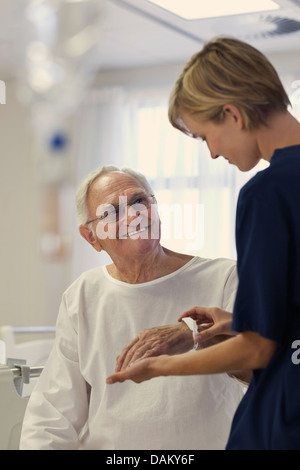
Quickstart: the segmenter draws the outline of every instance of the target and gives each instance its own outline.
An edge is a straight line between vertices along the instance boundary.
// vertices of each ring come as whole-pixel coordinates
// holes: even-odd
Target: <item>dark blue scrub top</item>
[[[275,151],[268,168],[258,173],[244,186],[240,192],[237,208],[236,235],[239,283],[233,315],[233,329],[237,331],[254,331],[278,343],[278,349],[268,366],[264,369],[255,371],[247,392],[236,412],[226,449],[300,449],[300,146],[293,146]]]

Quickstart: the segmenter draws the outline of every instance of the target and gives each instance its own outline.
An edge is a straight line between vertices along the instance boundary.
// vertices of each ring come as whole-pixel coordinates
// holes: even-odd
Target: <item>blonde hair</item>
[[[83,225],[87,223],[89,217],[87,205],[87,198],[89,190],[92,184],[101,176],[108,173],[113,172],[122,172],[130,176],[138,181],[148,193],[153,193],[153,189],[152,189],[150,184],[144,175],[134,170],[129,168],[125,168],[121,169],[119,167],[112,165],[108,166],[102,166],[93,172],[88,175],[83,181],[79,187],[77,191],[76,197],[76,201],[77,215],[78,223]]]
[[[208,42],[199,53],[195,54],[186,65],[180,75],[170,96],[169,109],[169,119],[172,125],[186,133],[188,133],[180,121],[179,111],[184,111],[205,120],[211,120],[217,123],[224,119],[223,107],[227,104],[232,104],[238,107],[243,117],[245,129],[253,129],[266,124],[266,120],[273,111],[284,111],[290,103],[286,93],[275,69],[265,56],[252,46],[237,39],[225,37],[219,37]]]

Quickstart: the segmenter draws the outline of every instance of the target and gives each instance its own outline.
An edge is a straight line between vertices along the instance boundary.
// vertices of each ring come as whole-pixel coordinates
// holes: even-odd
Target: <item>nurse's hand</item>
[[[195,307],[183,313],[178,320],[180,323],[183,318],[190,317],[196,321],[199,333],[194,336],[195,342],[202,343],[208,341],[212,341],[214,337],[219,342],[229,337],[227,336],[233,336],[237,334],[234,330],[231,329],[232,317],[232,313],[216,308]]]
[[[193,337],[191,330],[183,323],[163,326],[143,330],[125,347],[117,358],[115,371],[118,372],[124,370],[134,362],[141,359],[163,355],[165,354],[170,355],[180,354],[188,351],[192,349],[194,344]]]
[[[113,384],[117,382],[123,382],[127,380],[131,380],[136,383],[140,383],[162,375],[164,375],[162,367],[168,360],[169,356],[165,355],[161,356],[139,360],[135,363],[131,364],[131,366],[120,372],[117,372],[113,374],[106,379],[106,384]]]

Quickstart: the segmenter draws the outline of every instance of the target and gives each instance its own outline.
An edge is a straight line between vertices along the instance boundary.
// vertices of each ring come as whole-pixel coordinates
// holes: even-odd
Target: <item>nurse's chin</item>
[[[229,162],[231,163],[231,164],[236,166],[241,172],[247,172],[253,169],[258,163],[259,162],[252,163],[252,164],[248,162],[238,163]]]

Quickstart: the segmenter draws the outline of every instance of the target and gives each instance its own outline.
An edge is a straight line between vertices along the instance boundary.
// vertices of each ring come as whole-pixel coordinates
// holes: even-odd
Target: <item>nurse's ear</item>
[[[234,105],[230,104],[223,106],[223,111],[226,117],[233,120],[232,121],[233,123],[238,126],[239,129],[243,129],[244,127],[244,122],[243,117],[238,107]]]
[[[103,249],[102,248],[99,238],[96,237],[93,232],[89,227],[88,225],[80,225],[79,227],[79,231],[81,235],[88,243],[92,245],[95,250],[99,252]]]

